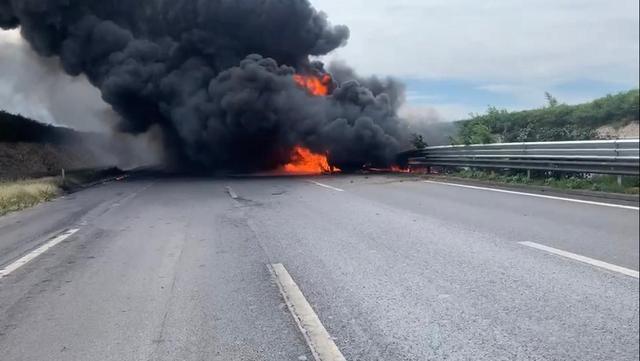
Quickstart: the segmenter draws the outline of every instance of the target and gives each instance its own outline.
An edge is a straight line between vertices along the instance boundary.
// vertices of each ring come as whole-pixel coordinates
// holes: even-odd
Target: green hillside
[[[606,126],[617,128],[623,127],[639,119],[639,89],[629,91],[607,96],[588,103],[577,105],[560,104],[551,95],[547,94],[548,105],[543,108],[524,111],[511,112],[490,107],[485,115],[477,115],[470,119],[458,122],[458,132],[452,139],[453,144],[469,144],[503,142],[561,141],[597,139],[601,137],[598,132],[599,128]]]
[[[22,116],[13,114],[0,110],[0,142],[12,143],[17,142],[42,143],[61,143],[69,141],[79,137],[78,132],[68,128],[60,127],[44,124]]]

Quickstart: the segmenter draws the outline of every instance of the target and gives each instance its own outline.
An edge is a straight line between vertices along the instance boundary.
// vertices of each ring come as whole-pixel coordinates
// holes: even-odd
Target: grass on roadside
[[[524,184],[542,186],[546,186],[561,189],[586,190],[617,193],[634,194],[638,194],[640,182],[639,177],[635,176],[626,176],[622,177],[622,185],[618,184],[616,176],[604,175],[583,176],[577,175],[562,175],[556,174],[552,175],[542,172],[534,173],[531,178],[527,178],[526,172],[518,171],[493,172],[491,171],[468,169],[464,169],[453,173],[451,175],[464,178],[484,180],[510,184]]]
[[[42,179],[10,181],[0,181],[0,216],[4,215],[8,213],[24,209],[55,198],[61,191],[59,186],[59,182],[57,178],[42,178]]]

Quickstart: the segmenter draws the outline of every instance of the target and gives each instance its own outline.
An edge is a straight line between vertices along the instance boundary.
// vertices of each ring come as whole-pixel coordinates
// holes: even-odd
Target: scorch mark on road
[[[275,278],[279,289],[285,301],[287,306],[306,341],[316,361],[346,361],[346,360],[321,322],[319,318],[300,290],[298,286],[282,264],[272,264],[269,268]]]

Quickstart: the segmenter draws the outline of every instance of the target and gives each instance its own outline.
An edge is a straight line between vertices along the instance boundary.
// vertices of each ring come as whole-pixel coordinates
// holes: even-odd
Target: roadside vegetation
[[[107,168],[103,169],[96,169],[76,170],[68,172],[64,180],[60,177],[51,177],[28,179],[8,180],[10,179],[0,179],[0,216],[13,212],[25,209],[44,202],[50,201],[66,192],[72,192],[99,182],[111,179],[120,180],[125,177],[125,173],[117,168]]]
[[[603,175],[596,175],[588,176],[576,174],[565,174],[549,172],[532,172],[532,176],[528,179],[526,171],[492,171],[468,169],[464,169],[449,174],[452,176],[463,178],[495,182],[509,184],[517,184],[543,186],[560,189],[583,190],[617,193],[634,194],[639,194],[640,184],[640,178],[636,176],[626,176],[622,177],[622,184],[618,184],[617,176]]]
[[[6,181],[0,181],[0,216],[16,211],[31,207],[43,202],[51,200],[61,193],[60,183],[57,178],[49,177],[51,178],[45,178],[30,180]]]
[[[470,119],[456,122],[457,133],[449,139],[451,144],[486,144],[493,143],[563,141],[626,138],[638,138],[638,124],[640,116],[640,90],[634,89],[629,91],[607,96],[587,103],[576,105],[561,104],[553,95],[546,93],[547,105],[538,109],[511,112],[491,106],[485,114],[472,114]],[[484,170],[463,168],[453,171],[449,175],[457,177],[509,184],[518,184],[551,187],[559,189],[584,190],[617,193],[638,194],[640,183],[638,176],[624,176],[620,185],[617,176],[576,173],[565,173],[538,171],[531,171],[530,178],[524,170]],[[414,139],[414,146],[419,149],[419,142]]]
[[[550,94],[546,93],[547,105],[540,109],[512,112],[491,106],[485,114],[472,114],[472,118],[458,122],[458,133],[450,139],[452,144],[484,144],[500,142],[570,141],[575,140],[586,140],[608,138],[599,132],[599,128],[606,127],[617,129],[624,127],[633,122],[638,122],[639,116],[639,89],[629,91],[607,96],[588,103],[573,105],[562,104]]]

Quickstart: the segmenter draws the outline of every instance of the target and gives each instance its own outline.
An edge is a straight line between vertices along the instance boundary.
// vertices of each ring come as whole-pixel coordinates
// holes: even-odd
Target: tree
[[[413,146],[417,149],[423,149],[427,147],[428,147],[428,145],[424,140],[423,135],[415,133],[412,136],[412,140],[411,142]]]
[[[547,99],[548,105],[551,108],[555,107],[559,104],[557,99],[552,95],[548,92],[545,92],[545,98]]]
[[[481,121],[475,120],[464,124],[461,128],[459,132],[459,136],[455,143],[468,145],[471,144],[486,144],[494,142],[494,138],[489,127]]]

